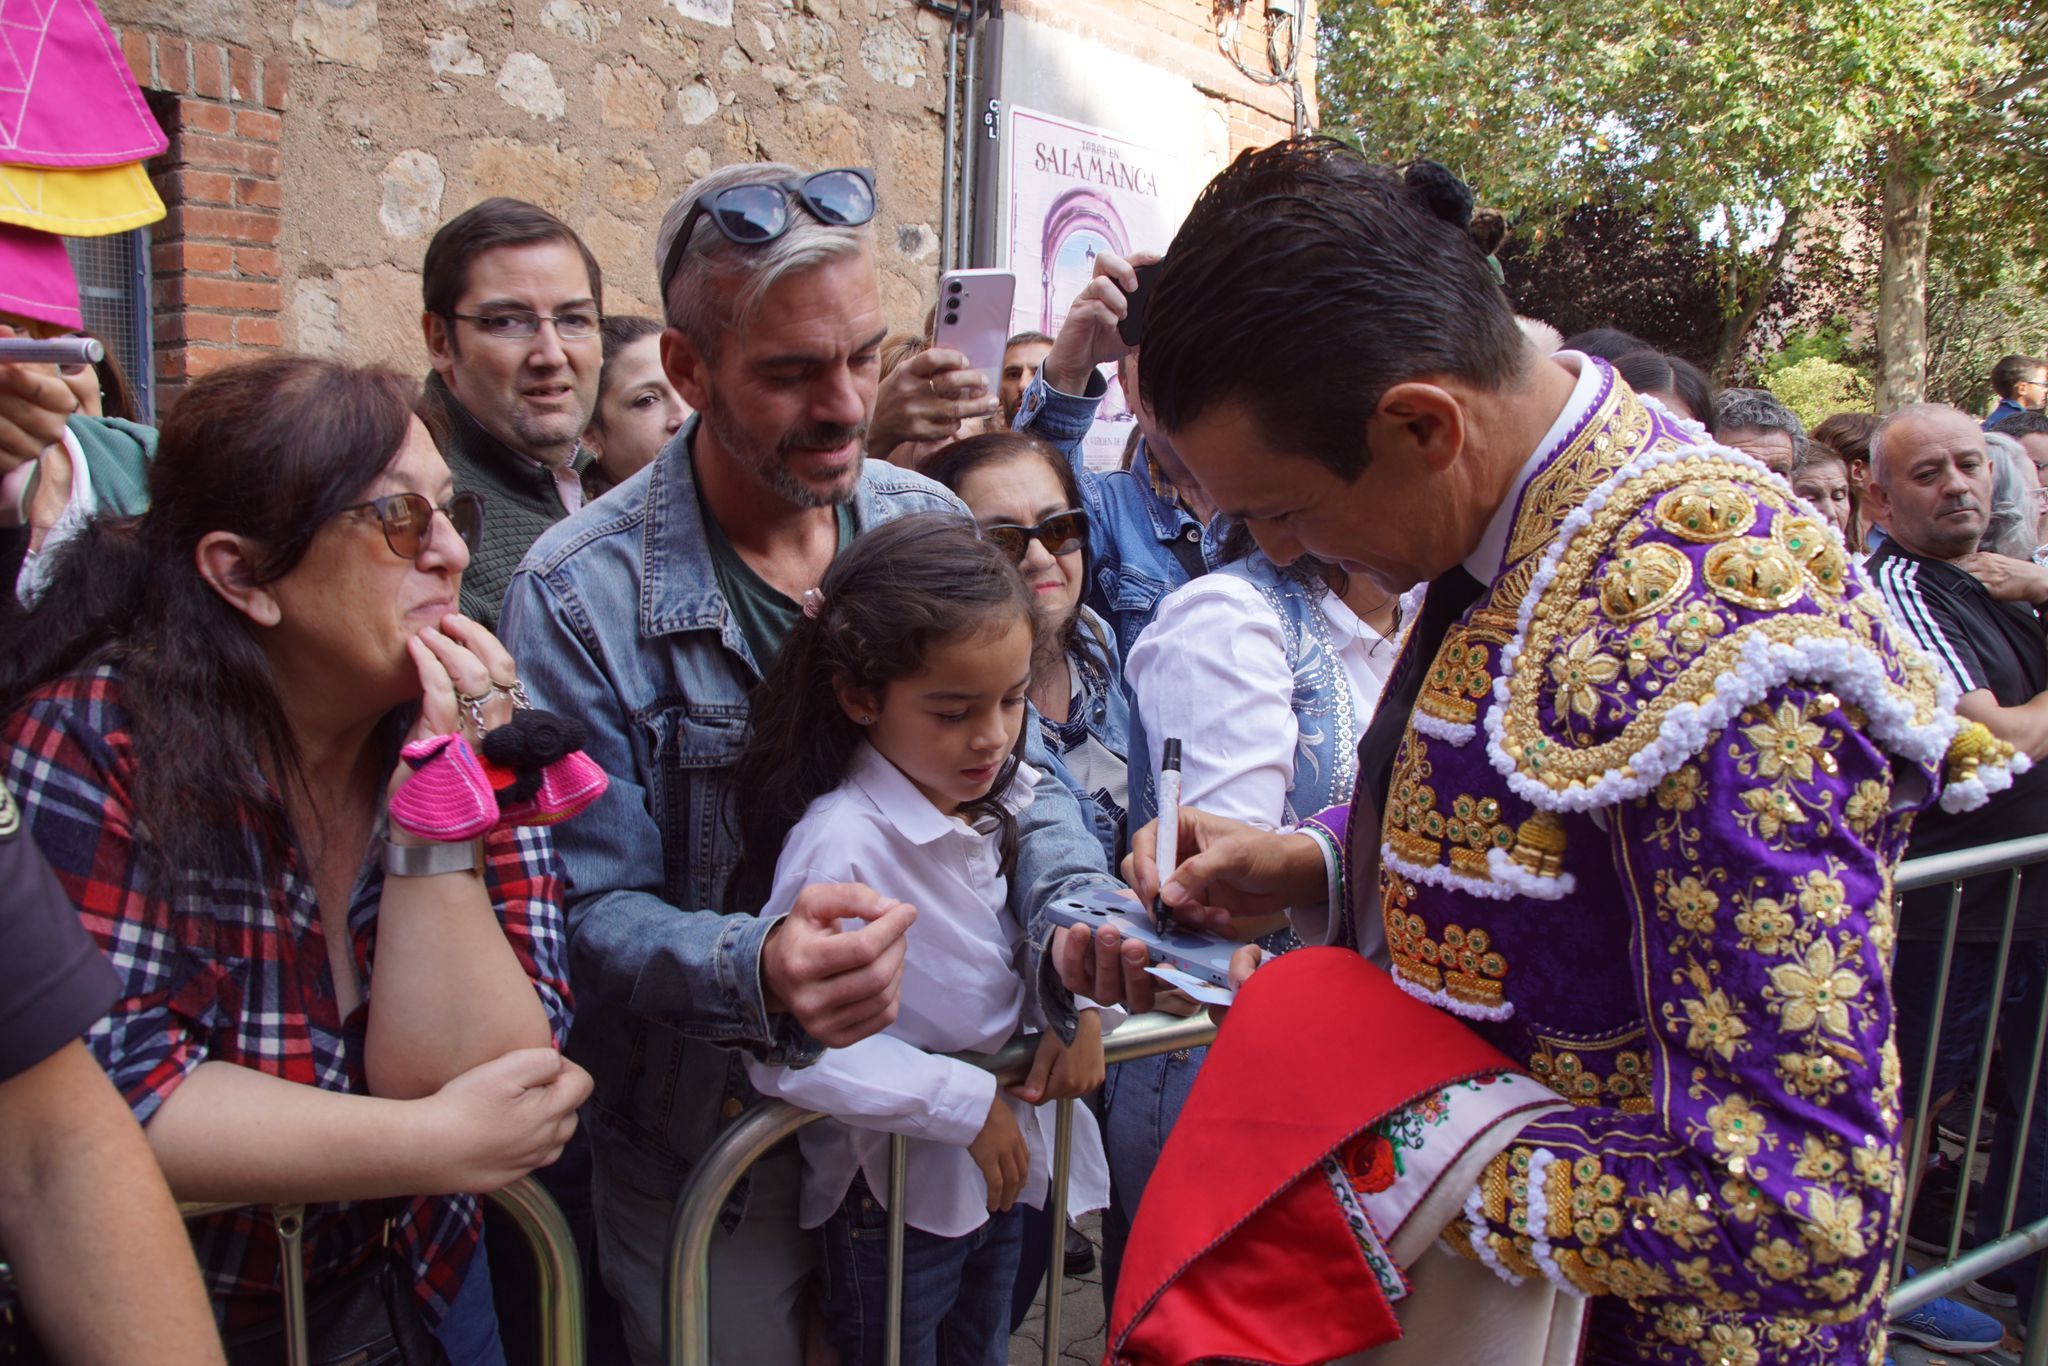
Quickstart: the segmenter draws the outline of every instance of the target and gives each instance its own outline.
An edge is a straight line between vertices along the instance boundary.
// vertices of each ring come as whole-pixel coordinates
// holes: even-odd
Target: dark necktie
[[[1351,934],[1359,951],[1379,962],[1384,956],[1384,939],[1378,905],[1382,817],[1395,757],[1421,686],[1449,630],[1485,587],[1460,566],[1453,568],[1431,582],[1407,644],[1382,693],[1372,719],[1359,745],[1356,783],[1348,818],[1346,864]]]
[[[1357,794],[1370,797],[1376,808],[1383,809],[1396,752],[1424,680],[1449,630],[1483,591],[1483,586],[1461,566],[1456,566],[1431,582],[1409,640],[1386,685],[1358,749]]]

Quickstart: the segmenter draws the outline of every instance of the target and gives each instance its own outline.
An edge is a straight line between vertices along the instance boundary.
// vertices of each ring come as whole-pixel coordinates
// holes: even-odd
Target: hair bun
[[[1474,199],[1469,187],[1442,164],[1427,160],[1419,160],[1409,164],[1404,171],[1404,186],[1418,198],[1439,218],[1462,230],[1469,228],[1474,209]]]

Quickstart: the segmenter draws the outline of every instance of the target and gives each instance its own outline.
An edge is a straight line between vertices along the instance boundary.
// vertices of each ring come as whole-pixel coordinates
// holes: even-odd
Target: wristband
[[[388,876],[407,877],[425,877],[457,872],[469,872],[481,875],[484,864],[481,840],[471,839],[458,842],[440,842],[423,845],[400,845],[387,840],[384,848],[383,869]]]

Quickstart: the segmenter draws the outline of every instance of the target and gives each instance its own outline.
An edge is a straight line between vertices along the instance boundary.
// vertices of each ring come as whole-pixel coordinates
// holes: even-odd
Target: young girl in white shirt
[[[1006,1362],[1011,1295],[1021,1248],[1023,1203],[1043,1206],[1049,1177],[1053,1099],[1092,1091],[1104,1075],[1099,1012],[1085,1007],[1071,1048],[1047,1031],[1029,1081],[1005,1093],[985,1070],[943,1055],[996,1049],[1039,1015],[1034,987],[1024,976],[1025,932],[1005,903],[1016,843],[1015,814],[1030,803],[1037,775],[1019,759],[1037,629],[1030,590],[1013,564],[962,517],[918,513],[867,531],[836,560],[755,696],[753,737],[735,775],[742,855],[727,888],[730,904],[782,915],[808,884],[860,882],[917,908],[905,958],[898,1018],[884,1031],[797,1069],[748,1063],[757,1089],[831,1116],[800,1132],[806,1172],[799,1221],[820,1234],[825,1332],[847,1366],[883,1361],[889,1133],[909,1135],[902,1361],[960,1366]],[[1106,1203],[1107,1172],[1094,1124],[1075,1124],[1071,1209],[1083,1212]]]

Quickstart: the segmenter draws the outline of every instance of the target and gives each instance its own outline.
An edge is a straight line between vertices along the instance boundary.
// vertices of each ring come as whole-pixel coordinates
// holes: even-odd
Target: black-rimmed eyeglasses
[[[434,512],[442,512],[470,551],[474,552],[480,543],[484,508],[483,496],[473,492],[456,493],[446,504],[435,505],[425,495],[408,492],[384,496],[342,509],[343,513],[369,509],[376,512],[388,547],[401,558],[417,560],[431,542]]]
[[[661,266],[659,277],[660,298],[665,299],[699,218],[708,216],[714,227],[728,240],[740,246],[756,246],[778,239],[790,229],[792,197],[816,220],[829,226],[856,227],[871,221],[877,208],[872,171],[866,168],[834,168],[798,179],[751,182],[729,186],[695,203],[672,240]]]

